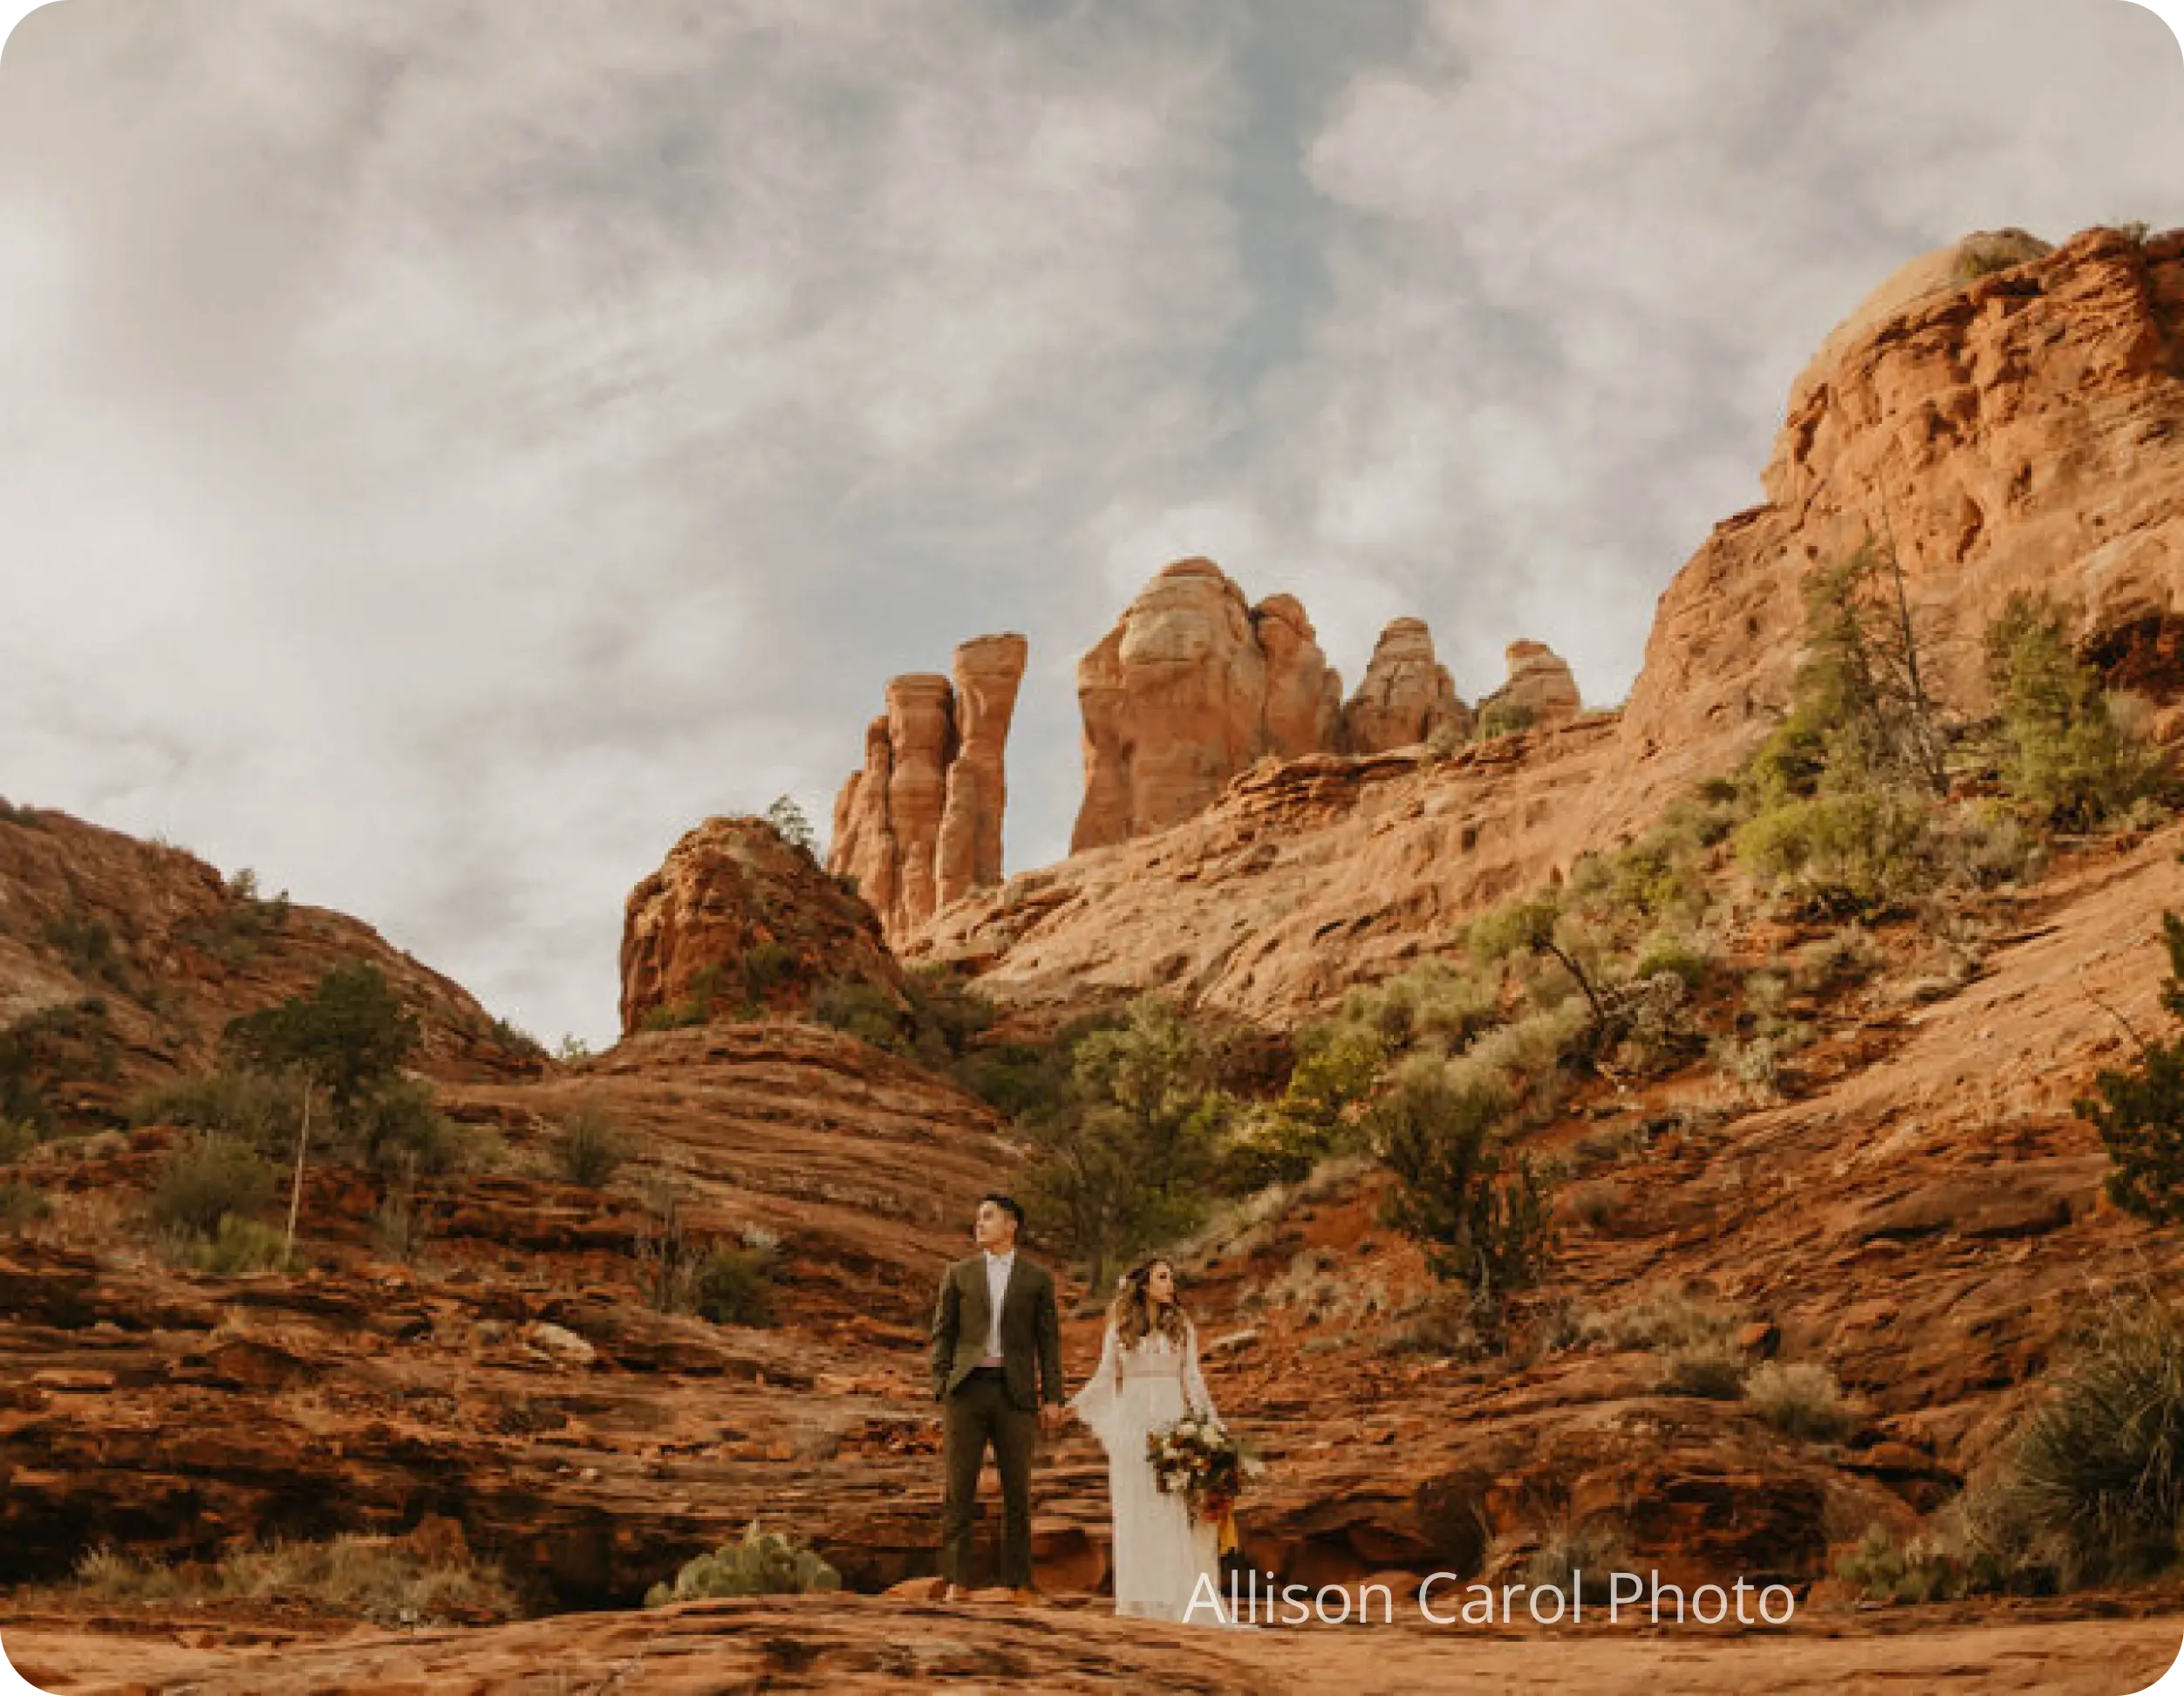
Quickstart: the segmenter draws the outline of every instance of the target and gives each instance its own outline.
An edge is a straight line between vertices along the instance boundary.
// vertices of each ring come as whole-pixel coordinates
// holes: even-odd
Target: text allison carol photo
[[[1709,1583],[1686,1590],[1661,1581],[1657,1570],[1645,1575],[1620,1570],[1610,1573],[1605,1604],[1595,1594],[1591,1619],[1607,1624],[1786,1624],[1796,1610],[1795,1594],[1784,1583],[1757,1585],[1740,1576],[1727,1586]],[[1231,1571],[1224,1594],[1210,1576],[1202,1576],[1185,1615],[1206,1624],[1221,1620],[1242,1624],[1393,1624],[1396,1602],[1388,1584],[1369,1583],[1360,1587],[1280,1585],[1272,1574]],[[1506,1625],[1527,1617],[1539,1624],[1586,1624],[1583,1572],[1573,1571],[1568,1589],[1513,1583],[1497,1587],[1442,1571],[1423,1580],[1415,1599],[1419,1614],[1427,1623],[1446,1625]]]

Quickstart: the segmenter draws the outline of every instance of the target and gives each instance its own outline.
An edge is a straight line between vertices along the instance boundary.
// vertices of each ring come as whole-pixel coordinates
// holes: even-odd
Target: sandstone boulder
[[[679,840],[660,869],[638,884],[628,898],[621,952],[621,1022],[624,1036],[654,1024],[698,1023],[752,1006],[802,1008],[820,985],[831,980],[863,981],[902,996],[901,971],[884,943],[877,917],[866,902],[828,875],[805,850],[786,841],[766,819],[741,817],[710,818]]]
[[[1457,694],[1450,672],[1437,658],[1430,633],[1424,622],[1413,617],[1394,619],[1382,632],[1363,678],[1341,714],[1343,750],[1368,756],[1425,742],[1440,734],[1461,739],[1470,733],[1471,715]]]
[[[980,637],[959,646],[954,655],[953,675],[958,753],[947,769],[945,792],[935,869],[938,900],[945,905],[977,888],[996,886],[1002,880],[1006,790],[1005,749],[1016,696],[1027,659],[1027,642],[1014,633]]]

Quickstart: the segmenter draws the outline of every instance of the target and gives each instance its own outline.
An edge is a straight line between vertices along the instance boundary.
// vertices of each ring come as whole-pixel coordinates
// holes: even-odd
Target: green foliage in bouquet
[[[839,1590],[840,1574],[814,1550],[782,1533],[764,1531],[755,1519],[748,1525],[741,1540],[693,1559],[680,1568],[672,1584],[657,1583],[646,1593],[645,1606],[652,1607],[703,1598]]]

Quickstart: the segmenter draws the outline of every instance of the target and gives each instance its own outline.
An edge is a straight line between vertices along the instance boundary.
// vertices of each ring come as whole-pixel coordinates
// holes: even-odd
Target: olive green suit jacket
[[[1005,1381],[1009,1401],[1019,1409],[1033,1412],[1041,1401],[1058,1404],[1064,1399],[1054,1283],[1047,1269],[1027,1260],[1018,1249],[1002,1300],[1000,1330]],[[931,1363],[935,1399],[945,1399],[985,1355],[991,1316],[991,1302],[986,1261],[983,1252],[951,1265],[942,1279],[931,1329]]]

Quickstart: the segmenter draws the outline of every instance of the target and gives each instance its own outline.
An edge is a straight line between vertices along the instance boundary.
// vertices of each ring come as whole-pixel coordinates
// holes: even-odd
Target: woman
[[[1199,1369],[1195,1328],[1177,1301],[1173,1267],[1157,1258],[1124,1275],[1109,1310],[1100,1365],[1069,1405],[1102,1440],[1109,1459],[1116,1615],[1212,1624],[1229,1624],[1221,1605],[1216,1525],[1192,1521],[1185,1496],[1160,1491],[1146,1452],[1147,1433],[1191,1410],[1218,1418]],[[1218,1599],[1213,1609],[1205,1605],[1208,1594]]]

